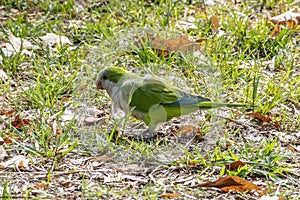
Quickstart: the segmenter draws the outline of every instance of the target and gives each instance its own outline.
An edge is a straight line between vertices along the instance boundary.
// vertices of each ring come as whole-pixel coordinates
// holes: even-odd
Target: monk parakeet
[[[116,67],[109,67],[101,71],[98,76],[96,84],[97,88],[106,90],[112,100],[114,106],[119,108],[126,113],[132,112],[132,115],[138,119],[144,121],[149,128],[148,132],[153,133],[158,124],[169,120],[174,117],[191,113],[201,109],[207,109],[221,107],[246,107],[246,104],[239,104],[219,103],[213,102],[208,98],[203,97],[185,92],[178,88],[168,84],[159,78],[156,78],[152,76],[148,76],[142,77],[136,74],[131,73],[120,67]]]

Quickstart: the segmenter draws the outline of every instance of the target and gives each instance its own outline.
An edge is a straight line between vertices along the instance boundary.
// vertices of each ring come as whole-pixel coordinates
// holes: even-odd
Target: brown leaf
[[[298,26],[298,22],[292,19],[293,20],[288,20],[286,23],[289,27],[293,29],[297,27]],[[300,16],[299,15],[299,17],[300,17]]]
[[[20,161],[18,165],[18,167],[19,169],[24,168],[24,164],[23,161]]]
[[[41,183],[34,186],[33,187],[33,188],[38,189],[44,188],[48,187],[48,184],[44,182]]]
[[[175,198],[180,196],[180,194],[176,193],[167,193],[160,195],[165,198]]]
[[[200,43],[207,40],[206,38],[200,38],[196,40],[195,41],[195,42]]]
[[[270,116],[265,116],[261,114],[263,113],[258,113],[259,112],[255,113],[248,113],[245,115],[252,117],[253,119],[257,119],[263,122],[271,122],[272,120]]]
[[[30,125],[30,120],[28,119],[20,119],[20,117],[21,116],[17,115],[14,120],[15,121],[10,122],[12,123],[10,124],[16,128],[23,128],[21,127],[26,126]]]
[[[196,133],[200,133],[200,130],[198,128],[191,125],[186,125],[180,128],[180,129],[175,132],[175,134],[183,134]]]
[[[183,51],[181,52],[187,53],[187,52],[200,50],[200,43],[206,40],[202,38],[195,41],[190,41],[186,35],[181,36],[173,39],[163,39],[158,36],[154,36],[148,35],[145,37],[140,39],[139,41],[135,42],[135,45],[145,44],[148,45],[155,50],[157,55],[160,57],[167,57],[177,51]],[[179,56],[182,55],[178,52]]]
[[[234,192],[243,192],[247,191],[256,190],[257,191],[262,189],[255,184],[254,184],[239,177],[235,176],[225,176],[227,177],[222,177],[215,181],[209,181],[205,183],[199,184],[191,187],[194,187],[192,188],[199,187],[213,187],[218,188],[225,192],[233,191]]]
[[[226,141],[226,147],[229,147],[233,145],[228,141]]]
[[[66,188],[70,188],[71,186],[71,182],[67,181],[68,182],[60,183],[61,187],[62,186]]]
[[[272,31],[271,36],[275,36],[278,35],[279,31],[279,27],[276,25],[274,28],[273,33]]]
[[[228,165],[225,165],[226,169],[232,171],[234,171],[238,169],[239,167],[247,165],[246,164],[246,163],[239,160],[234,162],[233,162]]]
[[[167,51],[169,50],[155,49],[155,53],[159,56],[158,57],[162,58],[166,58],[174,54],[174,53]]]
[[[11,159],[4,162],[2,162],[0,163],[0,167],[1,169],[10,168],[16,168],[14,167],[23,168],[28,168],[28,164],[30,160],[31,159],[26,158],[26,157],[21,155],[17,155],[11,158]]]
[[[212,16],[210,19],[210,21],[212,25],[212,32],[215,33],[216,33],[219,27],[219,20],[217,16]]]
[[[286,12],[281,14],[282,15],[275,16],[271,18],[270,17],[270,21],[274,24],[287,25],[291,28],[293,28],[297,27],[300,23],[300,13],[297,7]]]
[[[282,130],[282,128],[280,124],[280,122],[276,122],[272,123],[272,118],[270,117],[275,116],[277,116],[273,114],[267,115],[265,116],[260,113],[248,113],[245,115],[247,115],[253,118],[254,119],[258,119],[258,120],[263,122],[270,123],[274,126],[280,131]]]
[[[61,97],[58,99],[64,102],[72,101],[72,97]]]
[[[12,110],[6,111],[0,110],[0,115],[4,115],[8,116],[14,113],[15,111],[13,108]]]
[[[4,142],[7,144],[11,144],[12,142],[11,137],[9,136],[7,136],[3,138]]]
[[[152,43],[155,48],[173,51],[180,50],[181,50],[185,52],[195,49],[193,50],[199,50],[200,48],[200,47],[199,43],[191,41],[188,38],[188,36],[184,35],[183,36],[172,39],[162,39],[157,36],[153,39]]]
[[[274,122],[273,125],[280,131],[282,131],[282,128],[279,122]]]

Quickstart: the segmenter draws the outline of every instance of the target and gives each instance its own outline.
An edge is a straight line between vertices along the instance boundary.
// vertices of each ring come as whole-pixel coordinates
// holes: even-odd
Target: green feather
[[[212,102],[210,99],[187,93],[174,86],[169,85],[159,78],[147,77],[144,78],[138,75],[128,72],[124,69],[119,67],[109,67],[100,73],[97,82],[97,87],[102,88],[103,81],[108,80],[116,85],[117,90],[121,92],[123,102],[126,102],[130,109],[133,108],[133,115],[142,120],[147,124],[153,132],[157,124],[171,119],[174,117],[191,113],[201,109],[208,109],[222,107],[249,107],[245,104],[236,104]],[[111,92],[113,88],[103,88]],[[114,101],[122,101],[113,97],[112,97]]]

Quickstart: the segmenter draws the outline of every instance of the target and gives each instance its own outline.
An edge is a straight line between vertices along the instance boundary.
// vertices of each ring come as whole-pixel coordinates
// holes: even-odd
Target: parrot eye
[[[106,80],[107,79],[107,75],[103,75],[103,79]]]

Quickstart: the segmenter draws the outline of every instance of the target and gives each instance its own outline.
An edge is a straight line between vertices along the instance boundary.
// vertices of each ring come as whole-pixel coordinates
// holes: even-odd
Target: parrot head
[[[120,67],[108,67],[100,72],[97,79],[96,84],[97,89],[107,89],[111,84],[115,85],[127,72],[126,70]]]

